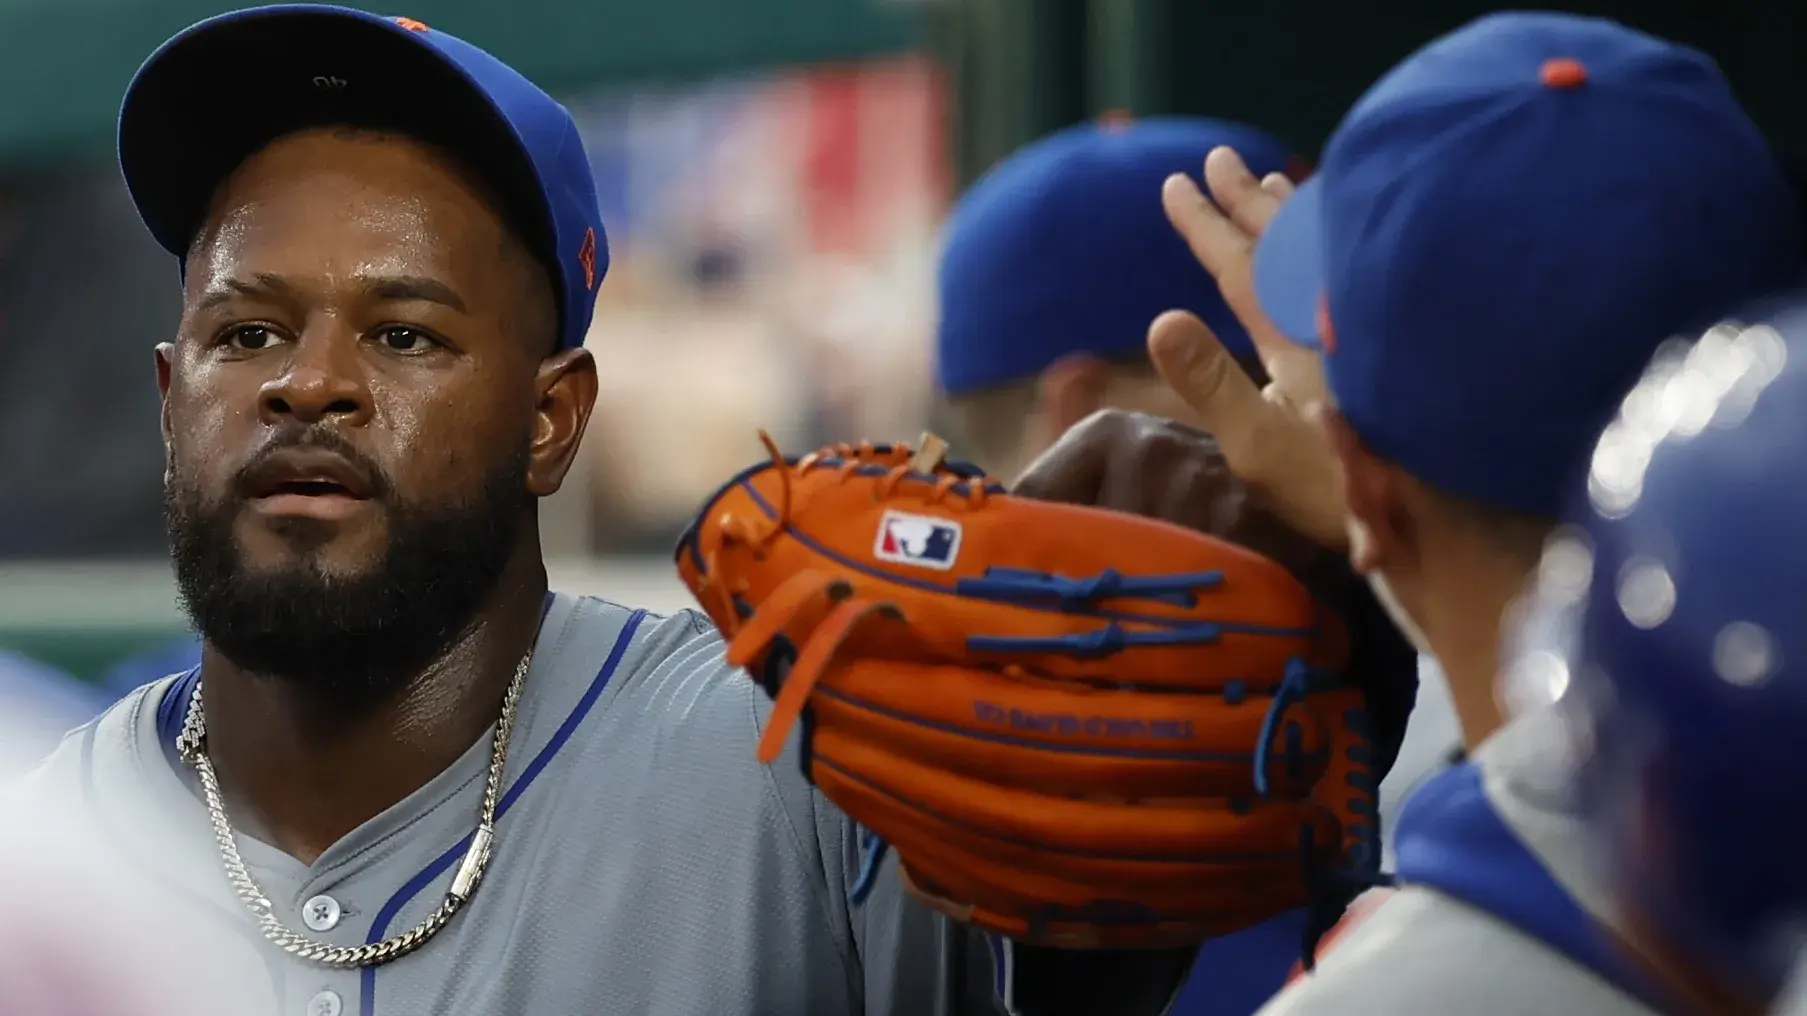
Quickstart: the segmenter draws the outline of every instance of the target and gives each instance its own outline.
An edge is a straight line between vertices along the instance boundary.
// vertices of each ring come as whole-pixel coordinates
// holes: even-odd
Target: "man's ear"
[[[563,350],[542,361],[536,377],[537,402],[535,425],[530,446],[527,484],[529,493],[542,498],[557,492],[574,462],[598,393],[598,379],[594,359],[586,348]]]
[[[1037,378],[1036,412],[1038,428],[1050,442],[1081,421],[1107,406],[1112,366],[1102,359],[1089,354],[1077,353],[1063,357],[1044,369]]]
[[[1340,465],[1338,474],[1347,511],[1351,566],[1363,575],[1406,561],[1417,552],[1412,517],[1404,508],[1403,485],[1410,481],[1395,465],[1375,455],[1336,409],[1322,406],[1315,414]]]
[[[171,341],[157,344],[154,350],[156,380],[160,397],[160,428],[167,459],[171,445],[172,429],[169,414],[169,393],[173,372],[173,360],[175,353],[175,345]]]

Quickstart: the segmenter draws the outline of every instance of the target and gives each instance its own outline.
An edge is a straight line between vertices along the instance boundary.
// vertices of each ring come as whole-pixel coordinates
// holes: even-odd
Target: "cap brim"
[[[217,187],[249,156],[278,137],[308,126],[339,124],[394,130],[485,163],[475,167],[506,195],[537,194],[532,167],[512,126],[484,93],[449,56],[396,20],[344,7],[294,3],[228,13],[196,24],[165,43],[138,69],[121,106],[118,138],[121,170],[134,201],[149,230],[164,248],[181,257],[202,225]],[[546,220],[544,207],[517,210],[531,226]]]
[[[1318,308],[1325,292],[1322,234],[1322,190],[1316,177],[1301,185],[1270,222],[1256,245],[1252,277],[1258,302],[1279,332],[1293,341],[1315,348],[1319,347]]]

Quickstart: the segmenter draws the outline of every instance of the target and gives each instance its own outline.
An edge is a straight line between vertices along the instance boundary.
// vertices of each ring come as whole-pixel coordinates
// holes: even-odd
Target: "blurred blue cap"
[[[204,221],[215,189],[250,155],[285,133],[309,126],[343,124],[395,131],[439,146],[481,176],[500,198],[511,223],[551,275],[559,297],[561,348],[581,347],[593,315],[595,292],[608,267],[607,242],[588,159],[570,112],[525,77],[479,48],[419,22],[328,5],[286,4],[230,12],[195,24],[166,42],[138,69],[119,111],[119,157],[126,182],[146,226],[164,248],[182,259]]]
[[[1697,343],[1665,345],[1594,447],[1585,500],[1547,554],[1537,596],[1540,609],[1572,618],[1554,672],[1567,678],[1561,705],[1577,733],[1582,801],[1640,935],[1715,970],[1721,981],[1762,996],[1774,991],[1799,953],[1807,920],[1807,867],[1799,858],[1807,827],[1807,768],[1800,753],[1807,717],[1807,546],[1802,534],[1807,502],[1807,293],[1707,332]]]
[[[937,379],[944,392],[960,394],[1033,376],[1063,357],[1077,352],[1112,357],[1145,351],[1148,326],[1164,310],[1187,309],[1200,316],[1234,353],[1252,354],[1252,344],[1210,278],[1166,219],[1161,202],[1162,181],[1177,171],[1197,177],[1209,150],[1226,145],[1235,148],[1258,175],[1297,169],[1282,142],[1245,125],[1207,119],[1172,118],[1105,122],[1068,128],[1029,144],[987,172],[958,202],[948,223],[938,278],[940,317],[937,338]]]
[[[1795,201],[1777,159],[1706,56],[1604,20],[1559,14],[1510,13],[1488,16],[1432,43],[1389,72],[1357,102],[1329,141],[1318,175],[1285,204],[1258,245],[1254,272],[1259,300],[1281,331],[1299,342],[1324,345],[1327,380],[1342,413],[1373,451],[1443,491],[1527,514],[1555,517],[1597,431],[1661,340],[1704,327],[1742,302],[1799,278],[1802,257]]]

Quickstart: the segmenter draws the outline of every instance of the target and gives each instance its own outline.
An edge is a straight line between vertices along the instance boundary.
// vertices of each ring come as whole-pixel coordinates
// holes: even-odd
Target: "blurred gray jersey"
[[[1428,885],[1409,885],[1389,894],[1384,889],[1363,899],[1319,955],[1315,971],[1299,978],[1260,1011],[1260,1016],[1396,1016],[1543,1016],[1584,1013],[1593,1016],[1651,1016],[1654,1012],[1584,965],[1510,921]],[[1568,793],[1569,747],[1559,716],[1547,709],[1514,721],[1474,752],[1474,791],[1544,873],[1526,883],[1553,881],[1582,912],[1611,927],[1613,914],[1602,880],[1586,855],[1587,840]],[[1494,857],[1478,851],[1470,860],[1482,868],[1499,867]],[[1402,870],[1412,845],[1401,840]]]
[[[221,963],[266,970],[273,1012],[303,1016],[408,1016],[460,1012],[499,1016],[777,1016],[916,1016],[936,1012],[942,976],[939,925],[927,910],[906,901],[893,871],[860,909],[846,902],[861,860],[853,827],[808,785],[793,754],[768,768],[751,761],[767,702],[755,686],[723,663],[721,640],[705,618],[689,612],[667,618],[597,600],[557,596],[545,620],[510,750],[493,858],[470,904],[420,951],[378,968],[334,972],[273,955],[228,887],[205,812],[172,748],[193,678],[168,678],[130,695],[92,725],[73,733],[20,790],[27,798],[55,805],[78,802],[118,852],[113,861],[205,913],[237,943]],[[328,849],[311,866],[242,835],[239,850],[285,926],[337,945],[355,946],[407,931],[438,906],[472,832],[491,748],[484,737],[447,770]],[[152,848],[143,828],[181,829],[178,846]]]

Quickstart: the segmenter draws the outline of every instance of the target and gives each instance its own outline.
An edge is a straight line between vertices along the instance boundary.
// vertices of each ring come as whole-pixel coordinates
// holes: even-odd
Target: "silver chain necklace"
[[[236,844],[216,774],[205,750],[206,729],[200,680],[196,682],[187,718],[176,742],[180,757],[196,770],[229,883],[252,914],[265,938],[285,954],[329,968],[353,969],[384,964],[415,951],[436,935],[469,900],[482,878],[492,851],[496,817],[509,742],[532,653],[532,649],[520,660],[506,692],[496,730],[478,823],[468,848],[440,905],[424,920],[407,931],[377,942],[355,947],[337,946],[289,930],[273,915],[273,905],[249,873]]]

